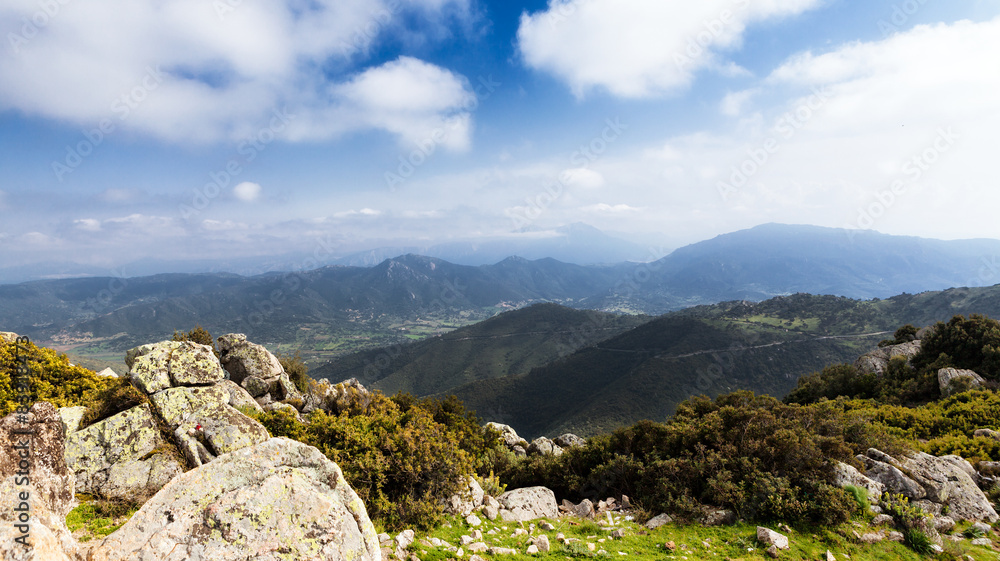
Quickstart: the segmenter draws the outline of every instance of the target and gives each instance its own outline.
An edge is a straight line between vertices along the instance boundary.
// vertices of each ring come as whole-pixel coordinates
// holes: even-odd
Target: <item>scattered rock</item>
[[[500,503],[494,498],[486,494],[483,501],[482,512],[490,521],[496,520],[499,515]]]
[[[314,448],[286,438],[273,438],[263,443],[225,455],[212,462],[177,477],[147,503],[120,529],[98,543],[90,551],[89,561],[109,561],[141,559],[210,559],[214,561],[245,560],[250,551],[255,559],[295,558],[300,559],[330,558],[381,561],[378,537],[360,499],[344,479],[340,468]]]
[[[452,496],[447,502],[446,507],[446,511],[452,514],[463,516],[468,516],[475,510],[483,505],[485,495],[483,489],[475,479],[471,477],[467,477],[462,480],[461,489],[459,493]]]
[[[765,551],[765,553],[770,557],[775,559],[779,557],[779,552],[777,547],[773,545],[770,545]]]
[[[893,517],[885,514],[879,514],[874,517],[871,522],[872,526],[890,526],[894,525],[894,521]]]
[[[778,549],[789,549],[789,541],[787,536],[771,530],[767,528],[758,526],[756,530],[757,540],[763,544],[776,547]]]
[[[661,514],[646,522],[645,526],[650,529],[655,529],[667,524],[669,524],[673,522],[671,517],[666,514]]]
[[[885,539],[883,535],[878,533],[866,533],[859,536],[858,538],[861,543],[869,544],[880,543]]]
[[[399,548],[404,550],[410,547],[414,543],[415,539],[415,533],[413,529],[408,529],[399,533],[395,538],[396,546]]]
[[[988,538],[976,538],[970,541],[971,544],[977,546],[982,546],[992,548],[992,541]]]
[[[507,522],[525,522],[540,518],[558,518],[559,512],[553,491],[544,487],[527,487],[506,492],[498,498],[501,508],[499,515],[500,519]]]
[[[517,550],[509,548],[499,547],[492,547],[487,551],[492,555],[497,555],[506,556],[517,555]]]
[[[584,499],[577,505],[573,506],[570,512],[577,517],[586,519],[595,517],[595,509],[593,503],[588,499]]]
[[[705,526],[718,526],[735,524],[738,520],[736,513],[730,510],[711,510],[706,513],[701,522]]]
[[[835,557],[830,550],[827,550],[825,554],[824,559],[826,561],[836,561]]]
[[[485,425],[500,433],[500,438],[508,448],[512,448],[525,442],[524,439],[520,438],[515,430],[508,425],[493,422],[489,422]]]
[[[471,514],[466,517],[466,523],[470,526],[475,527],[479,526],[483,523],[480,518],[474,514]]]
[[[946,516],[942,516],[940,517],[936,517],[933,521],[933,526],[936,531],[943,534],[951,532],[954,528],[956,524],[955,520],[950,517]]]
[[[534,555],[539,553],[539,548],[535,545],[533,544],[528,546],[526,550],[526,554],[530,555]]]
[[[532,540],[532,544],[541,552],[549,552],[551,548],[549,540],[547,536],[541,535]]]
[[[881,347],[863,355],[856,360],[854,364],[859,371],[864,374],[875,374],[879,376],[883,375],[887,369],[890,359],[897,356],[903,356],[909,361],[919,353],[921,344],[919,340],[909,342],[885,347]]]

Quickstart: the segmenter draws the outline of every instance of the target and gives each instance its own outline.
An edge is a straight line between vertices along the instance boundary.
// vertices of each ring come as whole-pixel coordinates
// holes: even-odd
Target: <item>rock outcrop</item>
[[[862,373],[871,373],[881,376],[886,372],[890,359],[899,356],[905,357],[909,361],[919,353],[921,346],[921,340],[915,340],[909,342],[885,347],[881,347],[863,355],[855,361],[855,367]]]
[[[939,386],[942,396],[947,397],[953,392],[952,382],[964,382],[968,388],[978,388],[986,385],[986,380],[974,371],[951,368],[943,368],[938,371],[938,378]]]
[[[501,508],[499,512],[500,519],[507,522],[525,522],[539,518],[558,518],[559,510],[553,490],[543,487],[527,487],[506,492],[498,498]]]
[[[278,358],[261,345],[249,342],[244,334],[227,334],[217,338],[220,354],[220,361],[232,381],[241,386],[262,405],[272,402],[294,399],[300,400],[304,397],[295,387],[281,365]]]
[[[229,561],[242,560],[276,561],[280,559],[348,559],[356,561],[381,561],[377,535],[362,502],[344,479],[340,468],[315,448],[283,437],[274,439],[221,456],[214,461],[175,478],[145,505],[121,528],[92,547],[89,553],[88,561],[177,560]]]
[[[67,469],[64,458],[64,426],[56,408],[49,403],[41,402],[33,405],[26,415],[13,413],[0,420],[0,496],[4,497],[5,506],[0,511],[0,558],[11,561],[69,561],[77,554],[77,545],[66,526],[65,519],[72,507],[74,483],[73,473]]]
[[[110,499],[142,500],[151,496],[173,478],[183,472],[184,466],[168,452],[162,451],[169,448],[158,427],[156,418],[149,405],[143,404],[70,434],[66,437],[65,456],[67,466],[76,476],[76,491]]]
[[[942,506],[948,505],[951,518],[963,520],[996,522],[1000,517],[976,483],[976,472],[967,461],[957,456],[945,456],[937,457],[921,452],[915,452],[895,458],[875,449],[869,449],[866,454],[858,457],[866,466],[865,476],[883,485],[888,492],[902,494],[916,504],[923,500],[928,502],[923,508],[933,514],[939,514]]]

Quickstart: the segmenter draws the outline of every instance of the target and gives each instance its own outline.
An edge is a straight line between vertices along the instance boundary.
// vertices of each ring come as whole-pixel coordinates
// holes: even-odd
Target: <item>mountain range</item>
[[[943,241],[817,227],[769,224],[693,244],[649,263],[625,262],[609,265],[576,265],[549,258],[533,260],[513,256],[491,265],[470,266],[412,254],[387,259],[372,267],[332,266],[301,272],[275,272],[246,277],[228,273],[155,275],[146,277],[98,277],[37,281],[0,286],[0,326],[66,350],[112,358],[134,344],[167,338],[177,329],[185,330],[199,324],[213,333],[239,332],[286,353],[301,350],[313,366],[346,353],[441,334],[532,303],[552,302],[576,309],[654,315],[727,300],[758,301],[799,292],[882,299],[901,293],[993,284],[1000,274],[1000,240]],[[588,231],[577,227],[578,238],[584,239]]]

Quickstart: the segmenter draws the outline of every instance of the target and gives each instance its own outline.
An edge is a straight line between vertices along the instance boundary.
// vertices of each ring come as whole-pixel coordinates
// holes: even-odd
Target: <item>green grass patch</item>
[[[77,495],[80,504],[69,513],[66,518],[66,525],[80,543],[105,537],[124,525],[141,506],[119,501],[96,500],[87,495]]]

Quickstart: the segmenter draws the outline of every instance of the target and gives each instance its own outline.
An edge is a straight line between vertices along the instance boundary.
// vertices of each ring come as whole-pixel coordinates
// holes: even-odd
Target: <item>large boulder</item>
[[[873,480],[860,473],[857,469],[850,465],[840,462],[834,462],[833,484],[840,487],[853,486],[867,490],[869,497],[875,501],[879,500],[885,490],[885,485],[879,482]]]
[[[161,417],[173,432],[176,441],[191,467],[196,467],[220,455],[263,442],[270,438],[267,430],[259,423],[229,405],[230,393],[217,385],[208,387],[184,388],[171,388],[154,394],[151,398]]]
[[[921,346],[921,340],[915,340],[909,342],[885,347],[881,347],[863,355],[856,360],[855,367],[862,373],[875,374],[879,376],[883,375],[887,370],[890,359],[894,357],[901,356],[905,358],[908,362],[919,353]]]
[[[287,559],[342,559],[356,561],[381,561],[377,535],[361,500],[345,480],[339,467],[315,448],[289,439],[274,438],[262,443],[222,456],[210,463],[177,477],[147,503],[121,528],[93,546],[89,553],[89,561],[174,561],[191,560],[234,561],[238,560],[275,561]]]
[[[566,433],[553,439],[553,441],[556,445],[565,449],[566,448],[581,446],[581,447],[586,445],[586,440],[572,433]]]
[[[3,497],[4,507],[0,509],[0,559],[12,561],[68,561],[75,558],[77,546],[65,524],[65,518],[71,509],[74,497],[74,476],[67,468],[64,457],[64,425],[55,407],[45,401],[33,405],[27,414],[12,413],[0,420],[0,497]]]
[[[986,380],[974,371],[951,368],[943,368],[938,370],[938,378],[939,386],[942,396],[949,396],[952,392],[951,384],[956,381],[965,381],[969,388],[978,388],[986,384]]]
[[[227,334],[217,338],[220,354],[220,362],[235,383],[242,385],[243,380],[248,376],[255,376],[263,380],[277,378],[284,371],[278,359],[263,346],[248,342],[244,334]]]
[[[539,437],[532,441],[526,451],[528,455],[547,455],[558,456],[563,453],[563,449],[559,446],[555,444],[552,440],[545,437]]]
[[[19,337],[18,333],[0,331],[0,343],[14,343]]]
[[[228,404],[239,410],[246,410],[258,413],[263,413],[263,409],[244,388],[229,380],[222,380],[216,384],[216,387],[224,391],[229,397]]]
[[[502,494],[498,499],[501,506],[499,517],[505,522],[524,522],[540,518],[557,518],[560,514],[553,490],[541,486],[516,489]]]
[[[451,497],[446,503],[446,511],[452,514],[464,516],[470,515],[484,503],[485,494],[479,483],[473,477],[464,477],[461,482],[461,487],[459,493]]]
[[[511,449],[516,446],[521,446],[526,447],[526,441],[518,435],[514,428],[508,425],[493,422],[489,422],[485,425],[495,430],[500,433],[500,439],[503,441],[504,445]]]
[[[183,466],[169,452],[161,451],[169,447],[160,432],[156,419],[148,404],[143,404],[113,416],[69,435],[66,439],[65,458],[68,468],[74,473],[76,481],[76,492],[90,494],[111,499],[132,499],[150,497],[174,477],[183,472]]]
[[[165,341],[151,345],[145,345],[132,350],[133,358],[129,374],[131,380],[134,385],[149,394],[174,386],[201,386],[214,384],[225,378],[225,372],[215,355],[211,347],[188,341]]]
[[[971,464],[957,456],[945,456],[937,457],[921,452],[912,452],[898,458],[894,458],[874,449],[869,449],[864,457],[867,468],[867,476],[886,485],[888,492],[904,494],[912,500],[925,499],[934,505],[948,506],[951,518],[978,521],[996,522],[1000,517],[976,483],[977,474]],[[892,472],[892,477],[881,477]]]

